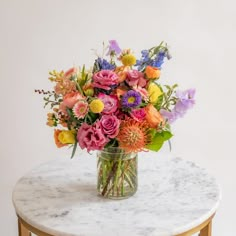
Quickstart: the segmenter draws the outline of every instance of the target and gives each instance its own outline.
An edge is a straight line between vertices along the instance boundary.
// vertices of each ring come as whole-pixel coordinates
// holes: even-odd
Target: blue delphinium
[[[147,66],[149,65],[150,66],[156,67],[160,69],[161,69],[162,64],[164,63],[164,59],[165,57],[169,60],[171,57],[169,53],[167,48],[165,46],[164,49],[157,50],[157,51],[158,52],[154,53],[155,48],[154,48],[147,50],[142,50],[141,52],[142,56],[140,60],[137,60],[136,66],[138,66],[138,70],[141,71]]]
[[[111,70],[115,69],[116,66],[115,65],[110,63],[106,60],[99,57],[97,60],[96,58],[95,65],[98,70]]]

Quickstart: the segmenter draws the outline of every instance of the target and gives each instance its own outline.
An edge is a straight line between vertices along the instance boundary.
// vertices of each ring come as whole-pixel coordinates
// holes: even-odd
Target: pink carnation
[[[102,100],[104,104],[104,108],[102,113],[105,114],[112,114],[112,113],[116,112],[116,111],[118,107],[118,100],[116,96],[114,95],[108,95],[100,93],[98,96],[98,98]]]
[[[136,70],[130,70],[132,71],[128,71],[127,74],[126,82],[130,85],[128,86],[136,86],[145,87],[147,82],[145,78],[144,77],[143,73]]]
[[[119,131],[120,121],[116,116],[112,115],[103,115],[100,121],[100,124],[104,134],[108,137],[110,138],[114,138],[118,135]]]
[[[93,75],[93,80],[92,85],[94,88],[98,88],[106,90],[110,90],[111,88],[111,86],[116,85],[118,82],[118,78],[117,74],[110,70],[101,70]]]
[[[130,114],[132,118],[138,121],[141,121],[145,119],[146,113],[144,108],[139,108],[141,109],[136,109],[132,110]]]
[[[82,149],[86,148],[88,152],[89,152],[93,150],[99,150],[103,149],[106,144],[109,140],[105,137],[103,133],[99,122],[96,122],[96,123],[92,125],[88,125],[87,123],[83,123],[79,130],[78,129],[77,138],[78,142],[81,148]]]

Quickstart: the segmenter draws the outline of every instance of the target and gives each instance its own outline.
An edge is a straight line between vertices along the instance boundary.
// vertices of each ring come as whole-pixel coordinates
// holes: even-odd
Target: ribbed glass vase
[[[98,193],[104,197],[114,199],[122,199],[127,198],[133,195],[137,190],[138,181],[137,180],[137,165],[138,153],[128,153],[123,150],[119,148],[105,148],[102,150],[97,152],[97,169],[98,173],[97,180],[97,187]]]

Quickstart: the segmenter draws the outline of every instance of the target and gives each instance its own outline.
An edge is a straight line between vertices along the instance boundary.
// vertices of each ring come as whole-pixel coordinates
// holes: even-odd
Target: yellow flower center
[[[131,104],[135,102],[135,97],[129,97],[128,99],[128,103],[130,103]]]

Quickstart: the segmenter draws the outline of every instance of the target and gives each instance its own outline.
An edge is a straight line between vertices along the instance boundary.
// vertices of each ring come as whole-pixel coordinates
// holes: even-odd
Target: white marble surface
[[[204,221],[215,212],[219,204],[221,194],[218,186],[214,178],[208,175],[206,171],[193,163],[185,161],[179,158],[173,158],[149,152],[139,154],[139,188],[136,194],[129,199],[116,201],[102,198],[97,195],[96,188],[96,157],[84,154],[71,160],[69,158],[61,159],[44,164],[36,168],[19,180],[13,192],[13,201],[17,214],[30,224],[43,231],[56,236],[130,236],[169,236],[181,233],[198,225]]]

